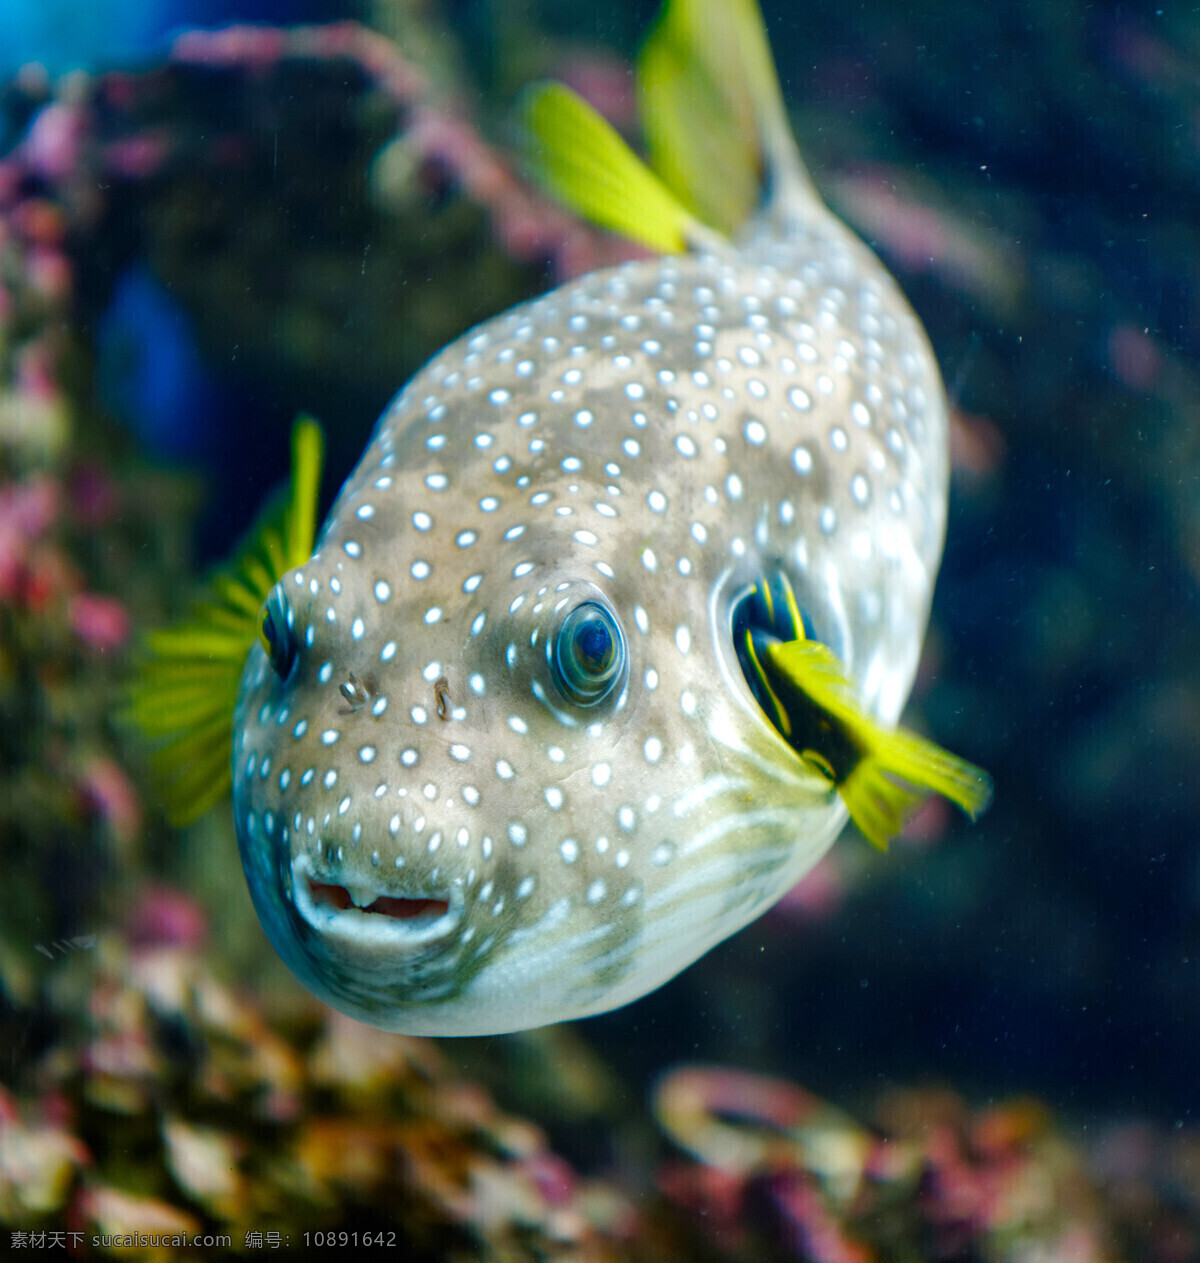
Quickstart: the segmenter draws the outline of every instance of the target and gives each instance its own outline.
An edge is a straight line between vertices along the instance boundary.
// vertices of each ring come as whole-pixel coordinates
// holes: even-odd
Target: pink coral
[[[596,51],[588,54],[573,56],[557,64],[551,77],[567,85],[584,98],[618,129],[627,132],[634,131],[638,124],[638,101],[628,62]]]
[[[79,783],[86,805],[106,823],[117,842],[123,846],[135,840],[140,835],[142,824],[142,804],[136,789],[124,769],[112,759],[104,756],[92,756],[85,763]]]
[[[27,132],[21,147],[21,154],[30,170],[52,183],[64,181],[78,170],[83,143],[88,131],[86,108],[79,104],[54,101],[44,106],[35,116]]]
[[[175,60],[217,66],[234,64],[250,68],[265,68],[277,63],[288,47],[288,33],[280,28],[265,25],[239,24],[213,30],[197,30],[187,31],[178,36],[170,52]]]
[[[195,951],[203,948],[208,936],[208,916],[202,905],[188,893],[163,885],[150,885],[141,892],[129,923],[128,935],[131,945],[138,948],[157,948],[174,947]]]
[[[56,480],[47,474],[34,475],[22,482],[0,487],[0,600],[12,603],[27,599],[30,580],[32,545],[50,528],[60,513],[62,502],[61,488]]]
[[[0,487],[0,600],[39,615],[48,614],[65,601],[66,622],[82,643],[100,652],[114,652],[127,642],[130,632],[130,617],[124,606],[113,598],[81,590],[85,580],[52,534],[61,517],[65,499],[61,482],[47,474],[34,474],[21,482]]]
[[[129,613],[121,603],[112,598],[91,593],[84,592],[73,595],[69,602],[69,620],[73,631],[89,647],[102,652],[111,652],[126,644],[131,628]]]

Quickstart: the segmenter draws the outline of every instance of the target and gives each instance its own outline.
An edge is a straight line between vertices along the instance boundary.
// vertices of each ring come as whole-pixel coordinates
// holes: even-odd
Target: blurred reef
[[[476,0],[196,9],[110,3],[106,28],[15,29],[33,10],[0,4],[0,47],[28,49],[0,88],[0,975],[0,1225],[17,1232],[229,1232],[240,1251],[248,1233],[402,1228],[412,1258],[844,1260],[1200,1260],[1200,976],[1199,778],[1200,382],[1200,17],[1184,8],[1067,3],[805,5],[763,4],[797,132],[821,190],[893,268],[931,334],[954,407],[954,493],[947,551],[911,719],[993,772],[996,803],[973,829],[933,802],[884,861],[850,835],[783,904],[646,1001],[572,1028],[438,1046],[360,1028],[315,1006],[268,956],[244,890],[227,812],[173,834],[144,792],[144,770],[114,721],[132,639],[185,606],[202,567],[235,540],[283,469],[292,416],[313,411],[330,434],[330,498],[388,399],[428,356],[479,319],[631,250],[570,220],[524,185],[512,161],[511,99],[538,75],[563,77],[626,129],[633,124],[628,62],[655,5]]]
[[[270,1017],[252,996],[214,976],[205,912],[189,897],[160,887],[142,890],[137,914],[124,931],[101,934],[64,960],[44,998],[60,1025],[56,1045],[24,1073],[22,1096],[0,1087],[0,1218],[16,1247],[113,1239],[109,1253],[128,1258],[124,1235],[228,1237],[233,1252],[277,1246],[314,1255],[346,1234],[381,1236],[411,1259],[780,1261],[871,1263],[875,1260],[1176,1260],[1195,1248],[1200,1138],[1142,1124],[1108,1127],[1081,1146],[1033,1099],[974,1109],[950,1090],[892,1090],[880,1096],[863,1123],[786,1081],[718,1067],[680,1066],[655,1084],[649,1116],[567,1027],[510,1038],[509,1066],[573,1065],[573,1076],[545,1094],[540,1110],[605,1139],[602,1157],[587,1176],[554,1149],[548,1128],[506,1111],[432,1042],[364,1028],[303,996]],[[134,1258],[213,1257],[213,1250],[164,1247],[133,1251]]]

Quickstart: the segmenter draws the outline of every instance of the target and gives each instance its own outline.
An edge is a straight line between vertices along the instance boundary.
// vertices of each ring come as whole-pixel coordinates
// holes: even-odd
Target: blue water
[[[96,70],[143,65],[162,57],[174,32],[193,26],[216,26],[239,21],[285,22],[317,20],[339,15],[350,6],[331,0],[138,0],[137,4],[124,0],[4,0],[0,5],[0,76],[8,76],[27,63],[41,63],[53,77],[75,69]]]

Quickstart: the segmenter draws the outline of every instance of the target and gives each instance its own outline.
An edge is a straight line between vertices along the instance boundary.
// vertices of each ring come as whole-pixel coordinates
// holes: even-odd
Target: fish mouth
[[[383,895],[378,896],[365,906],[356,904],[348,889],[343,886],[318,881],[310,877],[308,881],[310,899],[315,904],[329,904],[341,912],[355,906],[365,913],[389,916],[401,920],[410,920],[422,918],[436,918],[445,915],[449,910],[449,900],[425,897],[405,898]]]
[[[322,935],[364,945],[368,943],[398,946],[415,946],[445,937],[455,928],[461,918],[464,904],[461,890],[455,885],[441,890],[421,890],[399,894],[395,891],[352,882],[338,883],[328,876],[316,873],[308,856],[299,854],[292,860],[293,903],[305,921]]]

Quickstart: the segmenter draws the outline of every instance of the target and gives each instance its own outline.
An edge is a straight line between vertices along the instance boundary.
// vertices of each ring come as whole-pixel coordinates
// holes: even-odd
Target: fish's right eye
[[[623,633],[613,614],[600,603],[588,601],[579,605],[564,618],[554,639],[552,662],[559,687],[572,701],[582,706],[593,706],[610,696],[621,682],[625,668],[626,650]]]
[[[281,585],[277,584],[266,599],[262,608],[260,624],[260,639],[274,671],[281,681],[286,681],[290,676],[297,660],[299,647],[294,628],[294,617],[289,603]]]

